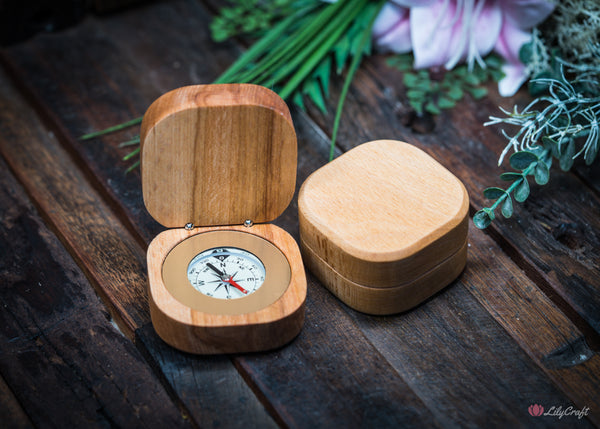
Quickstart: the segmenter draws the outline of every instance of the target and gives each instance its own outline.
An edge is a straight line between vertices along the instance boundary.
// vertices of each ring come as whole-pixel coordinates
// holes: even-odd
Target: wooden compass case
[[[289,203],[294,193],[297,157],[296,137],[288,108],[280,97],[264,87],[244,84],[223,85],[199,85],[180,88],[163,95],[150,106],[143,119],[141,130],[141,171],[144,202],[150,214],[162,225],[170,228],[157,236],[148,247],[149,301],[153,325],[159,336],[167,343],[183,351],[202,354],[249,352],[275,348],[293,340],[303,325],[306,280],[300,252],[294,239],[279,227],[266,223],[280,215]],[[194,290],[177,271],[185,269],[189,257],[209,246],[251,246],[251,252],[258,253],[274,245],[269,254],[282,253],[279,259],[267,256],[265,285],[278,284],[267,288],[257,297],[252,295],[230,302],[207,297]],[[164,266],[170,253],[170,262]]]
[[[459,275],[466,263],[468,222],[468,195],[462,183],[446,169],[423,151],[406,143],[389,140],[381,140],[363,144],[351,150],[315,172],[302,185],[299,196],[299,215],[301,246],[306,265],[332,293],[352,308],[365,313],[379,315],[398,313],[412,308],[447,285]]]

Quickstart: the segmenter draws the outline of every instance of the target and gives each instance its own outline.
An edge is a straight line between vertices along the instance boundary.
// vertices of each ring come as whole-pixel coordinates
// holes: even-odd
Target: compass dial
[[[252,253],[242,249],[233,247],[219,247],[206,250],[195,256],[188,265],[187,272],[188,280],[196,290],[210,297],[221,299],[236,299],[245,297],[255,292],[263,285],[265,278],[265,267],[259,258]]]

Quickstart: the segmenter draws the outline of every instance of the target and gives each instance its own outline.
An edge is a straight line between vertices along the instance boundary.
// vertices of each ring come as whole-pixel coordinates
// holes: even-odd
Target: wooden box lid
[[[313,173],[302,186],[299,195],[299,213],[301,245],[329,266],[332,272],[355,284],[378,288],[397,288],[409,285],[432,270],[465,246],[468,224],[468,195],[464,186],[455,176],[422,150],[403,142],[381,140],[363,144],[351,150]]]
[[[199,85],[180,88],[164,94],[150,106],[143,119],[141,130],[141,171],[144,202],[149,212],[158,222],[167,227],[181,227],[190,222],[198,226],[209,226],[242,224],[247,218],[258,224],[273,220],[284,211],[294,194],[297,159],[296,135],[288,108],[278,95],[264,87],[247,84],[228,84],[224,85]]]

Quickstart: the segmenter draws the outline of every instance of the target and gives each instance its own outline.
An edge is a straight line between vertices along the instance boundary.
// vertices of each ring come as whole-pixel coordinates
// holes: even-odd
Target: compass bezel
[[[205,232],[191,236],[178,244],[167,254],[162,266],[162,277],[165,287],[174,298],[181,303],[195,310],[210,314],[237,315],[255,312],[272,304],[283,295],[290,283],[291,275],[290,264],[281,250],[272,243],[256,235],[234,230],[218,230]],[[187,276],[187,268],[192,260],[199,254],[209,249],[218,247],[235,247],[250,252],[260,259],[265,268],[265,280],[260,288],[255,292],[245,297],[228,300],[208,296],[197,290],[190,283]]]

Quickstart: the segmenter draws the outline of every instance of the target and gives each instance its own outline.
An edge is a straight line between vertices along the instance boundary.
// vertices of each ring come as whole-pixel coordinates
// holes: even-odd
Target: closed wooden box
[[[468,195],[462,182],[425,152],[407,143],[390,140],[380,140],[363,144],[351,150],[313,173],[300,188],[299,199],[300,244],[305,264],[332,293],[352,308],[369,314],[384,315],[405,311],[417,305],[453,281],[462,271],[466,263],[468,222]]]

